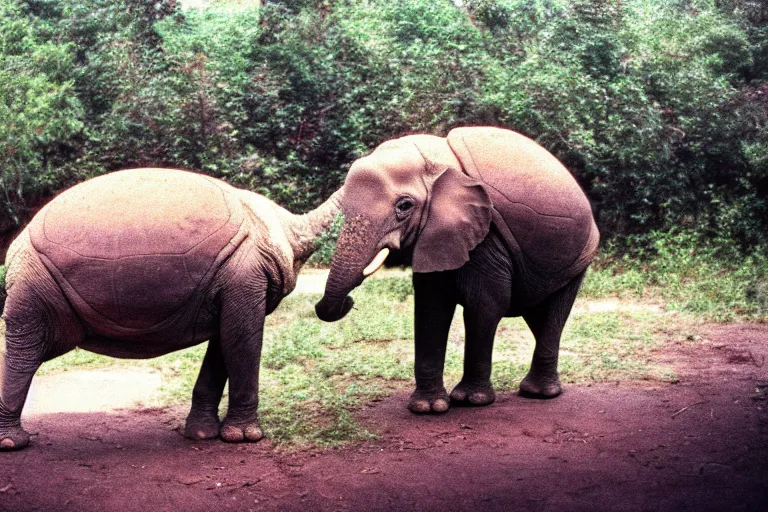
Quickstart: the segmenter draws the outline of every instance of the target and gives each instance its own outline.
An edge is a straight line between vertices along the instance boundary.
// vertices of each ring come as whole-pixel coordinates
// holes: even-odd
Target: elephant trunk
[[[325,294],[315,307],[317,317],[324,321],[333,322],[341,319],[352,309],[354,302],[349,295],[351,291],[362,283],[365,277],[364,271],[376,255],[376,246],[377,240],[369,228],[370,223],[359,215],[346,219],[338,240],[325,290]]]

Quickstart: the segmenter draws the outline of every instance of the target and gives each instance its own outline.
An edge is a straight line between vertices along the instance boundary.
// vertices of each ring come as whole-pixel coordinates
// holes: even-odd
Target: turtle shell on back
[[[565,269],[578,260],[594,237],[596,230],[589,201],[572,175],[552,154],[529,138],[509,130],[485,127],[468,127],[453,129],[446,138],[467,174],[485,184],[495,208],[499,212],[527,260],[537,268],[555,272]]]
[[[133,169],[104,175],[75,186],[56,197],[29,223],[31,242],[79,314],[104,335],[118,335],[122,333],[152,330],[181,310],[191,299],[196,290],[209,283],[219,263],[232,253],[244,236],[241,231],[243,216],[240,203],[232,198],[231,187],[217,180],[190,172],[166,169]]]

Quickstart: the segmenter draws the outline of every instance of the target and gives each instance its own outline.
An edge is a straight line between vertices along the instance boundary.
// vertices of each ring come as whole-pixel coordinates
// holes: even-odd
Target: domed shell
[[[566,269],[580,258],[594,236],[596,229],[588,199],[568,170],[550,153],[531,139],[510,130],[484,127],[454,128],[446,138],[468,175],[481,181],[485,184],[495,208],[503,218],[525,257],[537,268],[553,273]]]
[[[32,244],[79,314],[104,335],[150,330],[160,326],[189,303],[195,291],[208,284],[221,262],[232,253],[245,235],[240,232],[243,216],[239,202],[233,199],[229,185],[205,176],[183,171],[163,169],[135,169],[112,173],[92,179],[67,190],[49,203],[32,221],[29,227]]]

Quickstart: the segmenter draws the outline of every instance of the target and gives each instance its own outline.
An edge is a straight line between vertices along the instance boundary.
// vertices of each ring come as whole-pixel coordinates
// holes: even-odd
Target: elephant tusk
[[[387,257],[390,252],[388,248],[383,248],[374,258],[371,262],[363,271],[363,276],[367,277],[376,272],[383,264]]]

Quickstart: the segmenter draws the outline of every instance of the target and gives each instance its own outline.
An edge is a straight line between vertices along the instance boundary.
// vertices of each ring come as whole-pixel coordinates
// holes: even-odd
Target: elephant
[[[303,215],[293,215],[265,197],[198,173],[171,169],[130,169],[98,176],[62,192],[40,211],[9,247],[5,291],[0,290],[0,309],[6,325],[5,345],[0,349],[0,450],[21,449],[29,443],[29,435],[21,426],[20,415],[34,374],[41,363],[77,348],[119,358],[150,358],[208,341],[184,430],[186,436],[195,439],[219,438],[228,442],[257,441],[263,437],[257,415],[259,366],[265,317],[294,289],[300,268],[316,249],[316,240],[340,213],[341,189],[315,210]],[[220,422],[218,409],[227,380],[230,386],[227,416]]]
[[[345,179],[342,206],[344,221],[323,296],[314,309],[321,320],[333,322],[347,315],[354,303],[349,293],[386,262],[412,265],[414,294],[415,388],[407,406],[413,413],[443,413],[452,405],[483,406],[496,400],[491,382],[492,352],[497,326],[503,317],[522,316],[536,339],[530,370],[520,384],[521,396],[551,399],[563,392],[557,369],[561,333],[586,271],[597,251],[600,239],[589,201],[573,176],[553,155],[531,139],[513,131],[494,127],[462,127],[451,130],[445,138],[420,133],[387,141],[353,163]],[[465,330],[464,374],[449,396],[444,386],[443,375],[447,338],[457,304],[462,305]]]

